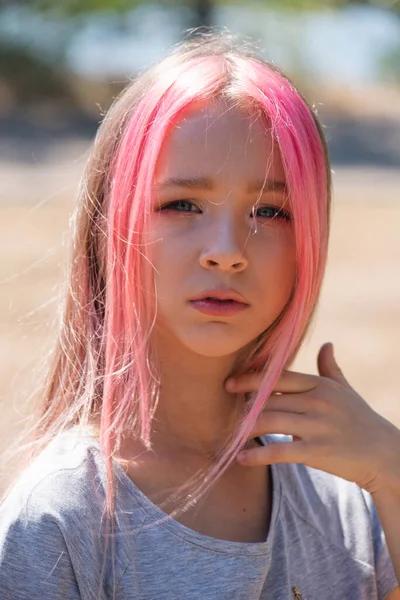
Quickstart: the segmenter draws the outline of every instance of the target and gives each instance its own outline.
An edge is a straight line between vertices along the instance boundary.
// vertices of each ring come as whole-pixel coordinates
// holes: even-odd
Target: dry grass
[[[393,171],[340,170],[335,176],[336,193],[329,263],[319,309],[313,329],[295,364],[296,370],[316,372],[316,353],[322,343],[329,340],[335,342],[337,358],[349,380],[376,410],[400,426],[400,366],[398,344],[400,337],[400,204],[399,200],[400,176]],[[57,309],[57,290],[64,278],[66,257],[65,239],[78,181],[83,165],[83,146],[77,146],[68,155],[54,154],[52,160],[32,168],[18,164],[0,164],[0,176],[3,182],[3,197],[0,204],[0,232],[2,247],[0,266],[1,295],[0,382],[0,399],[2,410],[0,429],[0,449],[6,447],[20,429],[19,422],[30,410],[26,400],[34,388],[41,373],[43,356],[54,336],[54,328],[51,324]]]

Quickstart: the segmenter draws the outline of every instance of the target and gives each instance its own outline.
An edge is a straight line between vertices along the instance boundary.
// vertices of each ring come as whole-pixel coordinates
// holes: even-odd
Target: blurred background
[[[77,0],[9,2],[0,2],[0,452],[5,448],[27,424],[38,396],[34,391],[45,369],[44,358],[54,340],[61,285],[65,277],[70,217],[75,205],[78,184],[95,131],[113,98],[129,79],[161,57],[191,28],[203,25],[229,29],[254,41],[264,56],[285,70],[315,106],[326,129],[334,173],[334,208],[328,268],[315,324],[293,368],[316,373],[316,355],[323,341],[333,341],[338,361],[350,382],[375,409],[400,427],[400,3],[389,0],[352,2],[344,0],[263,0],[242,2],[231,0],[142,1],[122,0]],[[0,486],[4,485],[8,467],[4,465]]]

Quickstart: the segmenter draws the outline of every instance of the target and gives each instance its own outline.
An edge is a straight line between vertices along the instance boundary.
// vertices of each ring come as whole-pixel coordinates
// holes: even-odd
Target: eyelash
[[[192,214],[200,214],[189,210],[177,210],[177,206],[184,204],[189,204],[192,206],[196,206],[192,201],[188,200],[176,200],[163,205],[158,210],[164,212],[171,210],[176,212]],[[282,208],[270,205],[259,206],[257,210],[267,209],[271,209],[274,211],[274,215],[271,217],[265,217],[268,218],[274,218],[278,217],[289,223],[292,221],[292,217],[290,213],[282,209]]]

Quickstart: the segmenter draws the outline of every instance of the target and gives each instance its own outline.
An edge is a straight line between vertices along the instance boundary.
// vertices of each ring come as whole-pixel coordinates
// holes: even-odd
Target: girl
[[[399,599],[400,555],[400,432],[371,409],[348,384],[335,361],[330,343],[322,346],[318,358],[319,377],[288,371],[301,345],[316,306],[326,262],[330,204],[330,172],[323,132],[313,111],[283,74],[225,35],[208,34],[180,45],[170,56],[128,86],[109,111],[98,132],[80,192],[64,315],[30,462],[2,504],[0,534],[0,588],[4,599],[236,599],[250,600]]]

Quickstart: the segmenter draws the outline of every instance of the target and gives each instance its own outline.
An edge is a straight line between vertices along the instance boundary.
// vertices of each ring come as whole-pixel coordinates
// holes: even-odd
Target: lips
[[[249,308],[249,304],[239,293],[234,290],[213,289],[205,291],[189,301],[191,307],[202,313],[212,317],[232,317],[240,313]]]
[[[209,300],[217,302],[229,302],[229,301],[242,304],[247,305],[249,304],[246,299],[234,290],[230,289],[210,289],[202,292],[198,295],[194,297],[190,300],[192,302],[204,300]]]

